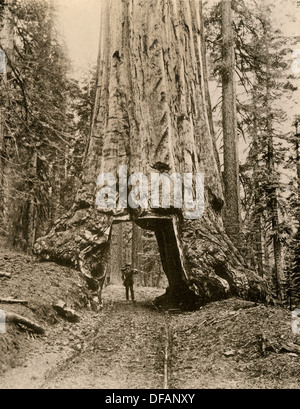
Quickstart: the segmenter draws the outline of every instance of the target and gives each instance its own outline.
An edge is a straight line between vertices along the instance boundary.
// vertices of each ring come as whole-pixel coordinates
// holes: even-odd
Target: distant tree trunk
[[[269,172],[270,184],[270,189],[269,206],[271,214],[272,228],[273,243],[274,257],[274,279],[276,288],[277,296],[280,302],[283,303],[286,297],[285,296],[284,286],[285,284],[285,276],[283,267],[282,262],[282,247],[280,239],[279,228],[279,211],[277,195],[277,189],[276,185],[277,181],[274,158],[273,132],[272,119],[269,111],[267,126],[268,138],[268,149],[267,164]],[[266,104],[269,104],[268,96],[269,92],[267,89],[266,98]]]
[[[255,182],[255,191],[254,196],[255,204],[254,225],[253,223],[255,241],[254,245],[255,251],[255,256],[258,272],[262,277],[264,273],[263,254],[262,229],[262,223],[260,211],[261,203],[261,199],[259,195],[260,185],[257,179],[259,170],[258,160],[254,166]],[[254,143],[254,149],[258,149],[255,141]],[[257,152],[256,155],[257,157]]]
[[[124,235],[123,228],[123,224],[121,223],[115,226],[116,234],[116,254],[118,269],[117,274],[120,274],[121,268],[122,268],[124,263],[123,250],[124,250],[123,245],[123,233]]]
[[[257,119],[255,114],[253,118],[252,131],[253,146],[254,158],[254,200],[255,204],[253,229],[254,229],[254,243],[256,263],[258,269],[259,275],[263,276],[264,269],[263,256],[263,238],[262,227],[261,204],[261,199],[259,177],[260,168],[259,163],[259,151],[258,134]],[[256,100],[255,89],[253,92],[253,102],[254,112],[256,112]]]
[[[298,132],[298,127],[300,124],[299,125],[297,121],[296,127],[295,142],[295,154],[296,160],[297,180],[297,194],[298,198],[297,215],[298,224],[299,234],[299,238],[300,236],[300,154],[299,150],[300,136],[300,132]]]
[[[28,201],[27,222],[27,226],[28,248],[32,251],[34,244],[36,240],[37,226],[37,206],[35,194],[35,186],[37,174],[38,158],[36,150],[32,155],[31,162],[30,175],[33,181],[30,183],[31,191],[29,194],[30,196]]]
[[[135,223],[132,223],[132,242],[131,253],[132,267],[139,270],[141,269],[141,262],[140,264],[142,249],[142,231],[140,227]],[[140,274],[136,281],[142,285],[145,283],[143,283],[141,275]]]
[[[121,269],[123,266],[123,223],[113,225],[111,237],[111,241],[109,257],[109,276],[108,283],[116,285],[117,284],[122,284],[121,273]]]
[[[1,232],[8,236],[10,229],[10,211],[12,198],[13,184],[12,164],[13,144],[10,132],[7,126],[7,110],[8,106],[7,91],[7,79],[10,74],[10,68],[7,62],[11,56],[13,48],[13,28],[11,20],[11,13],[9,9],[12,0],[7,0],[6,2],[0,5],[0,49],[5,52],[5,68],[4,73],[0,73],[0,106],[1,110],[0,117],[1,122],[0,129],[0,213],[0,217],[2,220],[2,225]]]
[[[295,140],[294,139],[295,147],[295,157],[296,161],[297,181],[297,196],[298,200],[296,210],[296,215],[298,223],[297,230],[294,238],[293,255],[291,266],[291,271],[288,271],[289,277],[293,287],[290,291],[291,298],[290,296],[291,301],[296,302],[299,307],[300,293],[300,160],[299,143],[300,139],[299,126],[299,122],[294,123],[296,127]]]
[[[268,244],[269,237],[268,234],[268,230],[265,228],[263,231],[263,248],[264,258],[263,256],[264,266],[265,270],[268,276],[268,279],[271,275],[271,262],[272,256],[271,252],[270,247]]]
[[[140,265],[139,256],[142,249],[142,231],[134,222],[132,225],[132,253],[131,251],[132,259],[132,267],[138,269],[140,269]]]
[[[5,164],[5,160],[4,133],[5,123],[4,125],[5,117],[5,113],[3,108],[1,106],[0,113],[0,223],[0,235],[7,235],[6,208],[5,197],[7,194],[5,187],[5,174],[4,170]]]
[[[224,156],[224,174],[225,196],[225,215],[224,220],[226,231],[238,248],[240,245],[241,219],[240,198],[239,161],[237,144],[237,123],[236,100],[235,67],[234,44],[234,39],[232,25],[232,17],[231,0],[222,0],[222,95],[223,101],[222,105],[223,119],[223,134]]]
[[[37,242],[36,251],[42,258],[71,263],[79,268],[90,284],[98,285],[98,295],[101,299],[101,290],[105,277],[113,221],[134,221],[141,227],[155,232],[163,267],[169,282],[168,300],[175,305],[181,304],[184,308],[194,308],[207,302],[228,297],[233,295],[255,300],[264,300],[266,296],[265,282],[246,266],[240,255],[224,231],[221,214],[223,203],[223,194],[221,177],[212,130],[210,106],[207,90],[201,1],[162,0],[103,0],[100,48],[98,67],[98,85],[93,117],[93,124],[85,156],[83,180],[74,205],[69,212],[57,221],[49,234]],[[181,209],[152,208],[142,203],[135,209],[124,206],[105,209],[98,209],[95,198],[101,187],[96,185],[97,176],[103,172],[115,175],[118,188],[122,184],[118,172],[120,164],[128,166],[128,175],[139,172],[143,173],[149,182],[151,173],[205,173],[205,188],[204,192],[205,210],[203,218],[188,219],[185,206]]]

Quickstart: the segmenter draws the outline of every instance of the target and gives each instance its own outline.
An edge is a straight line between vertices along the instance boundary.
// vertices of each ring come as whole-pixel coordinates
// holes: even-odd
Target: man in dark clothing
[[[139,273],[138,272],[138,271],[134,269],[132,269],[130,264],[128,263],[127,263],[124,268],[121,269],[122,273],[122,278],[126,291],[126,299],[129,300],[129,290],[130,290],[132,302],[135,303],[133,286],[134,284],[133,276]]]

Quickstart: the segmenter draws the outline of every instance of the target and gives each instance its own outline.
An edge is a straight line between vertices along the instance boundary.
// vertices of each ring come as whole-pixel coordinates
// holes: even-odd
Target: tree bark
[[[225,196],[224,222],[227,233],[237,247],[240,246],[241,240],[240,234],[241,230],[240,189],[239,174],[239,166],[237,124],[236,91],[235,74],[234,35],[233,37],[231,0],[222,0],[222,92],[223,134],[224,156],[224,174]]]
[[[300,288],[299,276],[300,266],[300,155],[299,148],[300,134],[298,130],[299,123],[297,120],[295,124],[296,130],[294,144],[295,142],[295,154],[297,177],[297,195],[298,201],[296,209],[296,217],[298,222],[297,231],[294,238],[294,248],[293,252],[294,254],[291,269],[288,274],[292,277],[293,290],[291,292],[290,302],[292,303],[292,300],[297,302],[299,300]]]
[[[185,308],[194,308],[207,302],[234,295],[257,300],[264,300],[266,295],[265,283],[256,274],[245,267],[242,258],[224,231],[221,214],[223,203],[223,193],[221,177],[212,130],[210,106],[207,90],[201,1],[162,0],[102,0],[102,11],[100,49],[98,63],[98,84],[91,133],[86,151],[82,187],[78,192],[75,203],[68,213],[56,222],[49,235],[38,240],[35,247],[36,252],[40,257],[73,264],[78,267],[98,292],[99,300],[106,271],[112,223],[118,221],[134,221],[141,227],[155,232],[164,269],[169,281],[169,299],[174,304],[181,304]],[[149,182],[151,173],[205,174],[205,216],[197,220],[188,220],[185,205],[181,208],[151,208],[151,204],[141,204],[135,209],[123,205],[119,208],[98,209],[95,197],[102,186],[95,185],[99,173],[112,173],[116,178],[117,186],[122,185],[118,172],[119,165],[127,165],[129,175],[135,172],[142,172]],[[132,193],[129,185],[127,194]]]
[[[257,119],[254,114],[253,121],[252,136],[253,142],[254,162],[254,166],[253,170],[254,174],[254,201],[255,203],[253,229],[254,231],[254,243],[256,263],[258,268],[258,272],[262,277],[264,274],[263,251],[262,225],[261,208],[260,202],[261,202],[260,188],[259,175],[260,170],[259,157],[259,151]],[[254,112],[256,112],[257,105],[256,100],[257,100],[255,88],[253,91],[253,102]]]
[[[34,185],[36,184],[35,180],[37,176],[37,165],[38,161],[37,152],[33,152],[30,164],[30,175],[33,180],[34,181],[30,183],[30,187],[32,191],[30,195],[28,206],[27,219],[27,229],[28,241],[29,249],[32,250],[36,240],[37,222],[37,209],[35,193]]]
[[[132,223],[132,239],[131,254],[131,258],[132,268],[139,270],[141,270],[140,256],[142,252],[142,231],[136,223]],[[140,274],[136,279],[136,282],[142,285],[146,284],[142,280],[143,278]],[[146,283],[149,285],[149,282]]]
[[[267,126],[268,130],[268,167],[271,186],[270,191],[270,195],[269,204],[271,216],[272,226],[273,243],[274,257],[274,278],[278,300],[281,304],[286,300],[284,287],[285,283],[285,277],[282,260],[282,247],[280,239],[279,230],[279,212],[277,194],[277,188],[274,186],[276,182],[276,175],[274,159],[273,131],[272,126],[272,121],[269,117]]]
[[[297,216],[298,223],[299,237],[300,237],[300,189],[300,153],[299,148],[300,138],[300,134],[298,131],[298,126],[300,125],[297,121],[296,125],[295,144],[295,156],[296,160],[297,180],[297,190],[298,204],[296,216]]]
[[[13,183],[12,161],[13,145],[11,136],[7,124],[7,116],[6,112],[8,107],[7,92],[7,78],[11,71],[7,62],[11,55],[13,48],[13,28],[11,20],[11,13],[9,8],[12,0],[7,0],[5,3],[0,5],[0,49],[4,51],[5,55],[5,68],[4,73],[0,73],[0,155],[0,217],[2,220],[1,232],[8,236],[11,229],[10,222],[10,214],[11,202],[13,195]]]

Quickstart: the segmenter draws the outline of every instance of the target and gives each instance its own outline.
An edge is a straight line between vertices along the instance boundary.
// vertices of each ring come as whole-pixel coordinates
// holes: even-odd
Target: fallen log
[[[11,273],[1,272],[0,273],[0,277],[9,278],[11,278]]]
[[[0,298],[0,304],[28,304],[28,300],[23,300],[7,298]]]
[[[80,316],[72,309],[67,306],[63,301],[60,301],[52,305],[54,309],[62,318],[63,318],[70,322],[77,323],[75,322],[79,322],[80,318]]]
[[[14,313],[9,312],[5,312],[7,322],[11,322],[15,324],[21,324],[25,326],[33,331],[38,334],[44,335],[45,333],[45,329],[38,324],[32,321],[27,318]]]
[[[261,335],[261,348],[263,355],[264,355],[266,351],[275,353],[279,354],[280,353],[293,353],[299,355],[300,355],[300,346],[296,344],[290,342],[284,343],[273,342],[268,339],[267,339],[265,335]]]
[[[287,344],[282,344],[280,349],[279,352],[282,353],[294,353],[299,355],[300,353],[300,346],[293,343],[285,343]]]

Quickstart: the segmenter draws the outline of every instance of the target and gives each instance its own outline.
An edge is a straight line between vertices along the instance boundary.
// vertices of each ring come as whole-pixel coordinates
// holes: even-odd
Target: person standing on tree
[[[139,273],[138,272],[136,269],[132,269],[131,266],[131,264],[127,263],[124,268],[121,269],[122,273],[122,278],[126,291],[126,296],[127,302],[129,299],[129,290],[130,292],[132,301],[135,305],[134,293],[133,284],[134,286],[134,281],[133,276]]]

